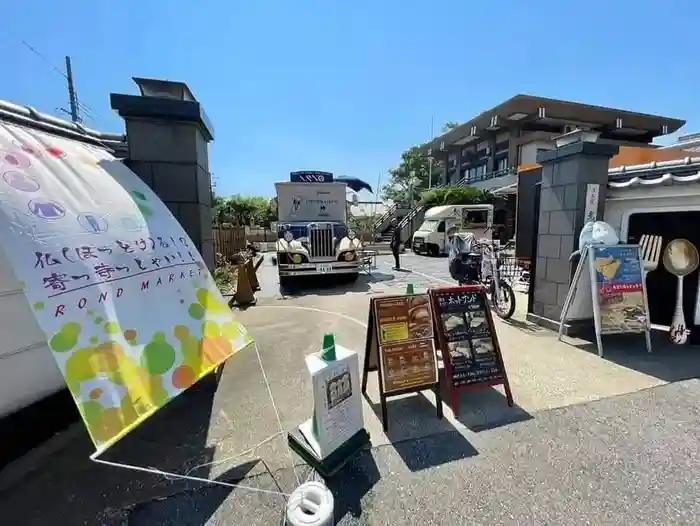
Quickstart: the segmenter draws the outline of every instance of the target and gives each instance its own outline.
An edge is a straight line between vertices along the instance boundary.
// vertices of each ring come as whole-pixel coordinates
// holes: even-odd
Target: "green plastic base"
[[[288,433],[288,442],[291,449],[295,452],[320,474],[325,477],[329,477],[335,474],[356,454],[360,451],[371,447],[371,443],[369,433],[364,429],[360,430],[326,458],[322,460],[318,457],[301,432],[298,427]]]

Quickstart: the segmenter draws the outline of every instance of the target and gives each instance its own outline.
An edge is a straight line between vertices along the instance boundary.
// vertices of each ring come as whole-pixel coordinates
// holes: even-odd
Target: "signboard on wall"
[[[103,451],[252,340],[243,326],[236,322],[194,244],[168,209],[142,180],[103,149],[0,122],[0,242],[58,364],[97,450]]]
[[[597,220],[601,185],[599,184],[587,184],[586,191],[584,215],[584,224]]]

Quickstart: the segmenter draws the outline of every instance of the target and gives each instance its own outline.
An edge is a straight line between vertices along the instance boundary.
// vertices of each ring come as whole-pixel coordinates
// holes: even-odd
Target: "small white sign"
[[[359,371],[359,361],[357,353],[336,344],[336,361],[326,362],[320,356],[320,352],[306,356],[306,364],[312,379],[315,417],[317,424],[318,434],[312,432],[312,419],[307,420],[300,426],[300,430],[320,459],[324,459],[364,428]]]
[[[584,224],[597,220],[599,202],[600,184],[587,184],[586,193]]]

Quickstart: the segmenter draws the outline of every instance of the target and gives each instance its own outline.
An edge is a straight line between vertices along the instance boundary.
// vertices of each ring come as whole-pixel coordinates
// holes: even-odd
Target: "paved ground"
[[[514,322],[498,322],[498,332],[517,405],[510,409],[497,388],[462,396],[463,413],[456,419],[446,407],[446,419],[437,421],[432,397],[412,394],[389,403],[390,435],[383,434],[374,403],[364,405],[365,421],[375,447],[328,482],[338,499],[337,516],[341,525],[369,524],[686,524],[697,523],[698,503],[697,483],[698,413],[695,402],[700,386],[697,380],[667,384],[700,375],[699,351],[671,349],[659,345],[651,357],[633,337],[608,343],[606,360],[593,355],[587,342],[559,343],[553,334],[524,322],[525,295],[517,295],[520,303]],[[280,496],[179,482],[90,463],[88,439],[80,431],[55,444],[51,455],[40,452],[0,474],[0,507],[8,524],[118,524],[279,525],[284,499]],[[110,452],[114,460],[227,481],[243,479],[244,484],[272,491],[290,491],[297,485],[284,436],[273,436],[279,430],[254,348],[236,355],[228,365],[217,392],[206,384],[176,401]],[[351,288],[317,290],[293,297],[282,297],[276,289],[274,267],[264,264],[260,276],[263,289],[257,306],[236,314],[254,334],[284,430],[294,427],[310,415],[311,404],[303,357],[319,346],[323,333],[333,330],[339,343],[362,352],[369,297],[374,293],[402,291],[410,281],[419,290],[447,283],[446,260],[408,255],[402,259],[409,272],[390,272],[390,258],[379,257],[378,269]],[[306,480],[309,471],[296,459],[296,476]],[[376,379],[370,378],[370,399],[378,401]],[[240,454],[272,436],[251,454]]]

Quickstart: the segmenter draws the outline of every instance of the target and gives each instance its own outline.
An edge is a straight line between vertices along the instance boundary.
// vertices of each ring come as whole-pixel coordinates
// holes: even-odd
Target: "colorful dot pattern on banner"
[[[102,451],[253,340],[235,319],[191,241],[161,200],[134,174],[104,150],[0,122],[0,183],[3,187],[0,212],[16,220],[10,229],[0,231],[0,240],[11,263],[22,288],[42,329],[96,447]]]

